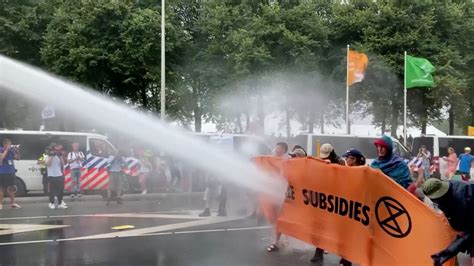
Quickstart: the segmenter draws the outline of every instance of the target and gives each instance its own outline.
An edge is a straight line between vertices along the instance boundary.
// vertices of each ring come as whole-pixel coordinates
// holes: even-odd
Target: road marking
[[[51,225],[29,224],[0,224],[0,235],[7,235],[20,233],[36,231],[45,230],[56,229],[60,228],[69,227],[69,225]]]
[[[170,231],[190,227],[196,226],[207,225],[218,223],[227,222],[235,220],[241,219],[241,217],[233,217],[231,218],[213,218],[204,220],[200,220],[187,222],[171,224],[157,226],[125,231],[93,235],[81,237],[72,238],[69,240],[74,240],[99,239],[120,237],[135,236],[161,232],[166,231]]]
[[[178,234],[191,234],[200,233],[221,232],[225,232],[246,231],[255,230],[270,229],[272,226],[258,226],[260,227],[255,227],[233,228],[222,229],[200,230],[190,231],[166,232],[162,232],[146,234],[136,235],[129,235],[117,236],[118,238],[141,237],[154,236],[158,236]],[[104,239],[102,238],[70,238],[68,239],[46,240],[23,241],[19,242],[0,243],[0,246],[14,245],[33,244],[41,243],[62,242],[76,241],[87,240],[93,240]],[[105,238],[111,238],[110,236]]]
[[[167,214],[171,212],[165,212],[161,213],[123,213],[101,214],[86,214],[64,215],[60,215],[40,216],[20,217],[16,217],[0,218],[0,221],[7,220],[18,220],[41,219],[60,218],[83,217],[125,217],[130,218],[128,217],[151,218],[163,218],[186,219],[205,219],[207,218],[200,217],[196,214],[197,215],[190,214],[184,215],[179,215]],[[183,213],[190,212],[192,211],[176,211],[176,213]]]
[[[54,242],[54,240],[36,240],[32,241],[26,241],[14,242],[0,243],[0,246],[15,245],[27,244],[44,243]]]
[[[176,219],[182,219],[203,220],[208,218],[191,215],[183,215],[163,214],[156,214],[128,213],[118,213],[114,214],[104,214],[86,215],[84,216],[103,217],[116,217],[137,218],[157,218]]]

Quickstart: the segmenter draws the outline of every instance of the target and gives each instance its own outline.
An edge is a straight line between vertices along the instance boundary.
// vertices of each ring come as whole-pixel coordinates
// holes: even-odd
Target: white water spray
[[[253,190],[264,192],[277,198],[282,198],[286,185],[260,171],[251,163],[231,153],[224,153],[217,148],[194,137],[182,130],[170,126],[158,120],[130,108],[124,104],[117,103],[107,99],[102,95],[89,89],[84,88],[66,81],[40,70],[0,55],[0,86],[37,101],[53,105],[61,109],[65,109],[77,115],[115,130],[120,133],[136,139],[145,140],[149,145],[199,168],[204,169],[217,177],[222,178],[234,183]]]

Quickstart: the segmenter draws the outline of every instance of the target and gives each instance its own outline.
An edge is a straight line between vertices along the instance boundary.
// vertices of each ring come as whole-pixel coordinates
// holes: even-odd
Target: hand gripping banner
[[[282,159],[270,157],[259,157],[253,161],[263,169],[268,169],[275,175],[277,165],[281,165],[281,175],[288,180],[288,189],[285,200],[277,216],[277,231],[314,245],[361,265],[433,265],[431,255],[445,249],[456,236],[443,215],[437,214],[414,196],[379,171],[365,166],[359,167],[352,167],[329,164],[315,158]],[[262,206],[269,205],[269,202],[262,202]]]

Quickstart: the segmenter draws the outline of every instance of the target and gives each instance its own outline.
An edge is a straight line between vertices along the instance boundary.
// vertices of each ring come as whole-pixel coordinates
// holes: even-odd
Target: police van
[[[415,137],[413,140],[413,154],[416,155],[421,147],[422,146],[426,146],[427,150],[432,154],[432,162],[433,172],[439,172],[443,177],[447,169],[447,162],[441,158],[448,155],[447,150],[450,147],[454,148],[455,151],[458,156],[464,153],[464,147],[470,147],[474,150],[474,136],[444,136],[424,135],[426,136]],[[474,176],[474,169],[471,167],[471,176]]]
[[[327,143],[331,144],[334,148],[335,152],[340,156],[350,149],[354,148],[360,151],[366,158],[368,164],[378,157],[377,149],[374,144],[375,140],[381,137],[360,136],[350,135],[341,135],[319,134],[305,134],[297,136],[294,143],[306,148],[308,155],[315,156],[319,156],[319,148],[322,144]],[[392,137],[394,153],[407,160],[411,159],[412,155],[407,148],[396,139]]]
[[[106,136],[92,133],[60,132],[46,131],[20,131],[0,130],[0,143],[6,138],[11,139],[13,145],[19,145],[19,149],[21,154],[21,159],[14,162],[17,169],[15,183],[17,190],[16,195],[23,196],[30,192],[38,192],[43,191],[42,177],[40,167],[37,163],[39,158],[50,144],[54,143],[62,145],[66,154],[71,150],[71,144],[76,142],[80,144],[80,149],[84,154],[88,154],[88,159],[93,160],[95,164],[90,164],[82,169],[83,177],[81,180],[81,187],[85,190],[102,189],[106,188],[108,181],[108,175],[105,168],[108,155],[117,149],[108,141]],[[67,167],[65,168],[65,189],[71,188],[72,184]]]

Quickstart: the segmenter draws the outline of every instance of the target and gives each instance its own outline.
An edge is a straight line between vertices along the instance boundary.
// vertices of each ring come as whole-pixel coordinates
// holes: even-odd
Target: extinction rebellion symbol
[[[381,228],[387,233],[392,236],[397,238],[401,238],[405,237],[410,233],[412,225],[410,216],[404,206],[402,205],[396,200],[390,197],[381,197],[377,202],[375,208],[375,212],[377,221]]]

